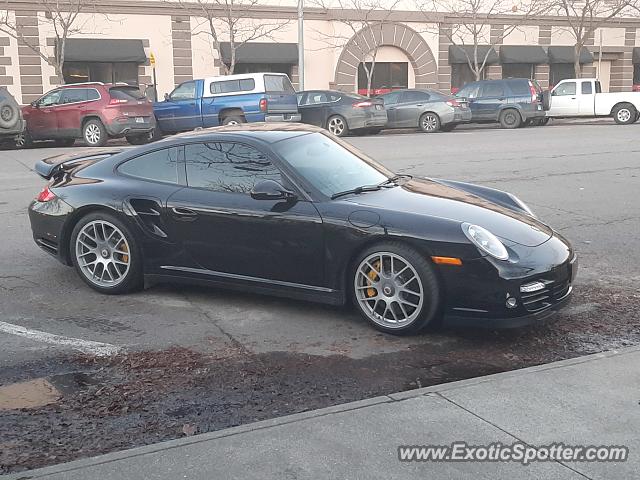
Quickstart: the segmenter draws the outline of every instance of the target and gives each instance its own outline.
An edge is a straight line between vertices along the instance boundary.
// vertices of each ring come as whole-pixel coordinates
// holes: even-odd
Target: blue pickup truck
[[[287,75],[275,73],[256,73],[241,75],[233,75],[188,81],[179,85],[169,94],[165,95],[165,101],[154,103],[154,111],[160,133],[167,134],[192,130],[199,127],[208,127],[249,122],[273,121],[298,122],[302,119],[298,111],[296,93]]]

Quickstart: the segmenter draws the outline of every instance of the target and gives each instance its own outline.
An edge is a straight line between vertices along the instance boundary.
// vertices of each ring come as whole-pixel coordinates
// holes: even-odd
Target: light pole
[[[304,90],[304,10],[304,0],[298,0],[298,78],[299,76],[298,87],[299,91]]]

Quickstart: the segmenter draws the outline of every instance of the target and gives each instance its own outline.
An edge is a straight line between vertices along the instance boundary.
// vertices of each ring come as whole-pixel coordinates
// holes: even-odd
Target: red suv
[[[61,146],[71,146],[77,138],[83,138],[88,146],[103,146],[109,138],[125,137],[130,144],[142,144],[150,140],[155,126],[152,103],[143,95],[137,87],[123,84],[106,84],[94,82],[81,84],[70,84],[54,89],[21,110],[26,122],[26,128],[21,140],[22,146],[28,146],[35,140],[53,140]]]

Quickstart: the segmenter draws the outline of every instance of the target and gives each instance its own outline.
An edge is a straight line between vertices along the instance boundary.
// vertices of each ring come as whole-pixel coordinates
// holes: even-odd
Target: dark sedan
[[[434,90],[427,90],[407,89],[405,90],[398,90],[376,97],[383,100],[388,117],[387,128],[417,128],[426,133],[431,133],[439,131],[451,131],[459,124],[469,122],[473,116],[466,99],[443,94]]]
[[[298,110],[302,118],[302,122],[324,128],[339,137],[346,136],[351,132],[355,134],[376,134],[387,124],[387,114],[384,108],[383,101],[379,99],[372,99],[356,94],[348,94],[343,92],[326,90],[314,90],[298,92]]]
[[[143,287],[145,281],[186,281],[338,304],[352,301],[364,318],[380,330],[392,333],[415,332],[444,318],[447,322],[477,326],[516,326],[537,321],[563,305],[570,296],[577,265],[575,253],[569,242],[535,217],[525,204],[509,193],[464,183],[395,174],[351,146],[318,128],[292,124],[247,124],[190,132],[137,148],[85,151],[38,161],[35,171],[50,181],[28,208],[35,243],[67,265],[74,266],[83,281],[97,291],[109,294],[126,293]]]

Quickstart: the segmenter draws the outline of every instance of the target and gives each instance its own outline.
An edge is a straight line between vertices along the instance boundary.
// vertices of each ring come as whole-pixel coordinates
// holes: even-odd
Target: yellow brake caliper
[[[368,273],[367,275],[370,280],[369,285],[371,287],[366,290],[367,294],[368,297],[372,297],[376,295],[377,293],[376,289],[372,287],[371,288],[372,283],[378,279],[378,275],[376,271],[376,270],[380,271],[380,262],[378,259],[373,265],[375,269],[371,269]]]
[[[122,260],[124,262],[128,262],[128,254],[121,254]],[[125,252],[128,252],[128,248],[126,243],[123,243],[121,250]]]

